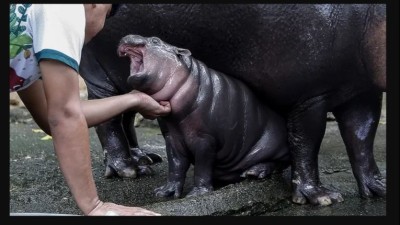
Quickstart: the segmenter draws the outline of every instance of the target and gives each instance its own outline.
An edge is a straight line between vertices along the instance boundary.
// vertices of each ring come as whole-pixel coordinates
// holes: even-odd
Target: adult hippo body
[[[193,58],[189,50],[172,46],[155,37],[146,38],[138,35],[128,35],[122,39],[118,51],[120,56],[129,57],[131,61],[130,72],[127,82],[134,89],[148,94],[158,101],[170,101],[172,110],[169,115],[158,119],[162,133],[165,139],[169,170],[167,184],[157,189],[156,194],[163,197],[173,195],[177,198],[181,196],[187,171],[190,165],[194,163],[194,188],[188,195],[198,195],[214,190],[214,181],[237,182],[243,177],[254,177],[263,178],[272,173],[276,167],[283,168],[289,164],[290,159],[287,141],[287,133],[285,120],[261,102],[253,92],[242,82],[236,78],[227,76],[208,67],[203,63]]]
[[[258,96],[275,110],[285,117],[287,124],[289,145],[292,156],[292,171],[293,201],[299,203],[309,202],[324,205],[341,200],[340,194],[326,189],[320,184],[317,157],[326,126],[326,113],[330,111],[335,115],[346,147],[361,196],[366,197],[386,195],[386,187],[378,169],[373,154],[373,143],[380,116],[382,92],[386,90],[386,9],[384,5],[314,5],[302,4],[298,5],[286,4],[279,5],[263,4],[216,5],[210,4],[154,5],[139,5],[134,4],[123,6],[116,16],[107,22],[103,31],[85,47],[82,57],[82,74],[88,86],[89,98],[99,98],[128,92],[132,89],[126,82],[129,75],[129,60],[122,60],[115,52],[121,37],[130,34],[138,34],[144,36],[156,36],[173,45],[189,49],[194,57],[214,69],[244,81]],[[131,164],[116,158],[129,156],[129,145],[139,147],[133,135],[127,135],[130,140],[126,140],[120,117],[96,128],[104,148],[109,152],[108,163],[118,171],[126,170]]]

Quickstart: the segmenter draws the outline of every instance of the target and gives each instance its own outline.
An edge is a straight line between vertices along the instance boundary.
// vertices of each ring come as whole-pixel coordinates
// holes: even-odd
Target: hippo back
[[[202,61],[210,67],[229,75],[241,79],[271,104],[282,106],[290,106],[301,98],[305,99],[329,91],[342,83],[350,80],[360,82],[358,76],[349,77],[348,73],[357,75],[360,61],[359,44],[365,25],[365,14],[369,5],[322,5],[300,4],[156,4],[128,4],[122,6],[120,11],[112,18],[107,21],[103,30],[84,50],[95,52],[96,59],[107,72],[110,79],[123,93],[130,90],[125,81],[129,73],[128,59],[117,58],[116,48],[121,37],[130,34],[138,34],[144,36],[156,36],[175,46],[190,49],[194,57]]]

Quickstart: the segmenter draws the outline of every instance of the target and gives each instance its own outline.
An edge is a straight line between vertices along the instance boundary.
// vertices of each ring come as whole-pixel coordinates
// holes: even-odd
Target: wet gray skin
[[[111,19],[107,21],[103,31],[84,48],[81,63],[81,75],[85,78],[88,88],[89,98],[100,98],[130,92],[132,87],[126,81],[129,74],[129,58],[119,58],[114,52],[121,38],[129,34],[139,34],[145,36],[156,36],[175,46],[189,49],[196,58],[210,67],[227,75],[244,81],[259,98],[286,120],[289,147],[292,156],[292,199],[295,203],[304,204],[308,202],[313,204],[326,205],[343,200],[341,195],[324,187],[319,178],[318,156],[326,125],[326,113],[332,112],[339,126],[341,136],[345,145],[361,197],[366,198],[386,195],[386,184],[376,164],[373,146],[381,109],[382,92],[386,91],[386,8],[383,4],[203,4],[127,4]],[[119,176],[126,176],[125,170],[135,170],[135,157],[129,161],[131,149],[140,149],[133,129],[126,129],[130,115],[119,116],[95,128],[106,153],[106,168],[113,168]]]
[[[166,143],[169,170],[167,183],[155,190],[157,196],[164,197],[170,196],[181,197],[187,171],[190,165],[194,163],[194,187],[188,195],[199,195],[214,190],[214,182],[225,183],[236,182],[247,177],[264,178],[272,173],[276,169],[282,169],[289,165],[290,160],[287,139],[287,132],[284,119],[270,109],[258,99],[254,93],[241,81],[209,68],[203,63],[192,57],[189,50],[172,46],[155,37],[146,38],[138,35],[128,35],[122,39],[118,49],[119,55],[129,57],[131,62],[130,69],[130,75],[127,81],[132,88],[146,93],[158,101],[170,101],[172,110],[170,115],[158,119],[159,124]]]

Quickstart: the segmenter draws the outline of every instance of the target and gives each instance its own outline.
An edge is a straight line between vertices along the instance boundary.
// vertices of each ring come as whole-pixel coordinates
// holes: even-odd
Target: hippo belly
[[[130,58],[130,75],[126,82],[133,88],[148,94],[158,101],[169,101],[171,105],[171,113],[167,116],[158,119],[166,143],[169,171],[167,184],[157,189],[156,193],[159,197],[173,195],[178,198],[181,194],[189,164],[194,164],[194,188],[188,195],[197,195],[213,190],[213,181],[231,182],[238,181],[242,178],[251,176],[263,178],[272,173],[278,165],[287,167],[290,158],[287,142],[287,131],[284,119],[270,109],[241,81],[209,68],[203,63],[192,57],[189,50],[170,45],[157,37],[143,37],[139,35],[127,35],[121,39],[118,49],[118,56]]]
[[[196,90],[188,89],[186,93],[179,93],[187,98],[180,97],[171,101],[172,112],[170,116],[160,118],[161,129],[166,141],[169,169],[170,173],[167,184],[157,189],[156,195],[165,197],[171,195],[180,196],[189,164],[194,164],[194,188],[187,196],[202,194],[213,190],[213,182],[235,182],[247,177],[265,178],[278,168],[282,169],[289,165],[290,160],[287,139],[287,131],[284,119],[269,108],[241,81],[208,68],[205,64],[192,58],[190,78],[193,82],[189,85]],[[175,187],[180,190],[171,191],[171,187]]]
[[[288,160],[287,136],[287,132],[284,119],[269,108],[259,100],[257,96],[242,82],[234,78],[230,77],[211,69],[199,69],[201,78],[200,77],[199,92],[196,98],[191,100],[196,102],[196,111],[186,117],[184,121],[175,121],[174,126],[181,127],[183,132],[177,136],[183,135],[185,143],[192,155],[197,155],[197,146],[198,140],[192,140],[195,138],[184,134],[190,134],[194,132],[198,135],[203,136],[209,136],[215,144],[215,179],[236,181],[240,179],[240,175],[251,167],[263,162],[271,162]],[[198,67],[206,67],[203,63],[199,62]],[[195,160],[195,165],[202,163]],[[199,120],[201,124],[194,126]]]

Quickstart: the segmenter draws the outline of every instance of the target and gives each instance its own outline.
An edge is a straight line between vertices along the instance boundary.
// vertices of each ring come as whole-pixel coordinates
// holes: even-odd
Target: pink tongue
[[[132,72],[134,73],[138,73],[141,65],[142,64],[140,59],[136,57],[135,58],[131,58],[131,74]]]

